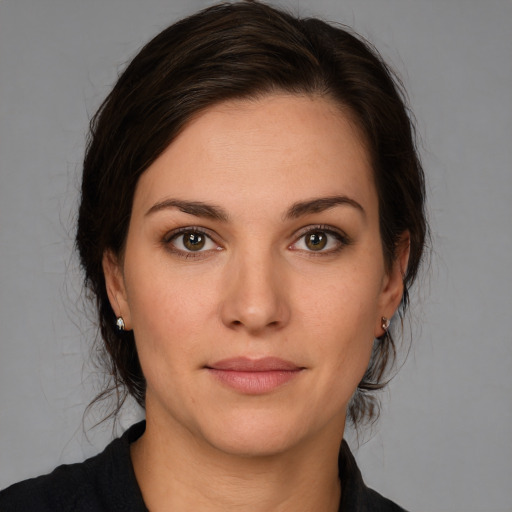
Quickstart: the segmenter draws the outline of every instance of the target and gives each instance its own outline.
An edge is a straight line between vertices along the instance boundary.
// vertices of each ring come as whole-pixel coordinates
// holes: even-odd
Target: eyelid
[[[192,225],[193,226],[185,226],[173,229],[165,233],[163,238],[165,242],[169,242],[181,234],[186,233],[196,233],[204,235],[211,239],[217,243],[215,234],[210,230],[206,228]]]
[[[313,225],[308,225],[301,228],[295,232],[294,237],[299,238],[304,235],[311,232],[318,231],[322,231],[335,234],[348,240],[349,238],[344,231],[339,228],[335,227],[331,225],[323,224],[311,224]]]
[[[325,250],[319,250],[318,252],[312,251],[304,251],[312,254],[313,255],[332,254],[351,244],[352,241],[348,235],[342,230],[331,225],[320,224],[316,225],[311,225],[303,227],[294,234],[294,241],[288,246],[293,250],[302,250],[293,248],[302,238],[308,234],[316,232],[323,232],[335,238],[339,241],[339,246],[333,249]]]
[[[198,226],[183,226],[166,232],[162,239],[162,243],[168,250],[177,255],[186,258],[194,258],[205,257],[210,253],[215,250],[219,251],[224,249],[223,245],[219,242],[219,236],[214,232],[209,229]],[[337,252],[352,243],[350,237],[342,230],[331,225],[318,224],[305,226],[294,233],[293,237],[294,241],[288,245],[288,249],[306,252],[313,256],[318,256],[332,254]],[[210,249],[195,251],[189,251],[183,250],[173,245],[172,241],[185,233],[198,233],[210,239],[217,247],[214,249]],[[307,235],[316,232],[322,232],[334,238],[338,241],[338,247],[316,251],[301,249],[295,247],[302,238]]]
[[[167,232],[162,238],[162,242],[166,249],[179,256],[186,258],[193,258],[204,257],[209,253],[216,250],[218,251],[223,249],[222,245],[219,243],[218,238],[214,232],[206,228],[197,226],[183,226]],[[186,233],[196,233],[204,236],[216,245],[216,249],[210,249],[195,251],[189,251],[183,250],[175,246],[172,242],[181,235]]]

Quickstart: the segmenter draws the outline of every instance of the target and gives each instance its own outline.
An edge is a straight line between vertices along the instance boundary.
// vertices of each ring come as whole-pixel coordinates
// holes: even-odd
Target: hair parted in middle
[[[85,286],[92,292],[97,307],[101,336],[105,350],[105,361],[113,383],[100,397],[114,390],[118,391],[117,414],[128,392],[144,407],[146,384],[138,358],[133,332],[116,329],[116,317],[108,299],[102,267],[103,254],[108,250],[122,260],[135,190],[139,178],[193,118],[212,105],[229,100],[260,97],[274,92],[325,97],[352,119],[360,131],[371,160],[379,203],[380,228],[384,258],[389,269],[403,234],[407,231],[410,237],[410,258],[404,277],[404,293],[400,309],[401,316],[408,305],[408,289],[416,277],[422,257],[427,230],[424,208],[424,177],[416,150],[414,132],[401,85],[373,48],[345,27],[335,27],[315,18],[302,19],[255,0],[214,5],[178,22],[160,33],[138,53],[123,73],[91,122],[90,137],[85,156],[76,243],[84,273]],[[355,424],[376,416],[378,403],[372,393],[386,384],[385,377],[395,358],[395,344],[388,330],[375,342],[369,366],[349,405],[348,417]]]

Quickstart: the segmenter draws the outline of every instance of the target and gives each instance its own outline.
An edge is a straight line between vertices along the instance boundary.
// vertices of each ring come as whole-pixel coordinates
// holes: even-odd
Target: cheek
[[[163,368],[170,365],[182,368],[185,361],[197,354],[200,358],[201,340],[204,336],[205,324],[212,325],[212,320],[216,315],[216,301],[215,292],[218,288],[210,277],[202,279],[188,275],[186,271],[170,267],[164,258],[153,258],[152,264],[140,265],[137,261],[149,261],[132,251],[132,260],[125,262],[128,299],[136,343],[144,373],[157,371],[159,367]]]
[[[374,327],[378,312],[378,305],[380,277],[377,273],[361,272],[355,267],[345,271],[341,270],[330,277],[323,287],[317,287],[307,300],[304,296],[300,307],[301,329],[310,333],[309,340],[312,345],[315,358],[322,360],[326,370],[323,378],[329,379],[342,395],[349,397],[356,388],[368,365],[374,341]]]
[[[194,302],[182,297],[175,290],[165,289],[148,280],[144,286],[139,286],[136,293],[131,298],[131,305],[133,313],[133,328],[140,364],[147,383],[146,399],[163,399],[168,405],[176,402],[177,409],[182,406],[178,399],[182,397],[192,403],[195,398],[186,385],[186,374],[198,365],[199,343],[199,328],[201,324],[194,309]]]
[[[306,282],[301,283],[293,293],[296,297],[300,297],[300,316],[306,319],[308,324],[319,333],[328,333],[329,339],[337,334],[341,339],[368,340],[373,340],[374,326],[375,320],[378,314],[380,291],[381,277],[377,272],[369,272],[365,269],[361,270],[356,265],[347,269],[341,269],[326,276],[321,280],[316,279],[314,288],[309,287],[309,291],[306,295],[303,290],[308,289]]]

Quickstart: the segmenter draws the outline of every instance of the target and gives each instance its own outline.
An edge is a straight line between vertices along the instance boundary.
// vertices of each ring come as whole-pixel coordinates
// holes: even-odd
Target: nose
[[[226,268],[225,291],[221,308],[222,323],[231,329],[244,330],[253,335],[258,335],[270,331],[281,330],[290,320],[290,306],[287,297],[284,271],[272,255],[254,257],[241,255]]]

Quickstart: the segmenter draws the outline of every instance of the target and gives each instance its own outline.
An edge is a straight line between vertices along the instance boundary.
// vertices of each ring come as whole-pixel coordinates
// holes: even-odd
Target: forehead
[[[135,202],[147,204],[167,195],[204,201],[246,199],[270,202],[302,199],[308,195],[326,196],[340,194],[371,198],[375,195],[371,166],[363,137],[350,115],[329,99],[311,96],[277,94],[254,99],[246,99],[220,103],[204,111],[194,118],[142,176],[137,187]]]

